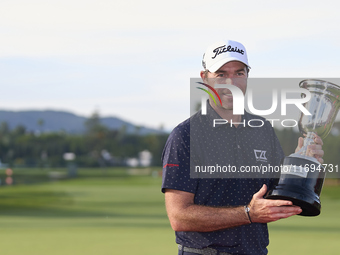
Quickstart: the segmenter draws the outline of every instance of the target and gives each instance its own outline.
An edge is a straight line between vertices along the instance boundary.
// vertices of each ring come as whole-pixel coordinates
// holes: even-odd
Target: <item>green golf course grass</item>
[[[104,172],[98,169],[78,170],[78,178],[22,185],[0,186],[0,255],[19,255],[62,254],[67,255],[118,254],[163,255],[178,254],[174,235],[167,218],[164,203],[164,195],[160,192],[161,180],[160,176],[133,176],[127,175],[125,170],[110,169]],[[297,216],[269,224],[270,236],[269,254],[339,254],[340,242],[340,186],[325,186],[322,195],[322,214],[317,217],[305,217]],[[43,170],[23,170],[32,173],[36,172],[43,176]],[[14,170],[14,180],[16,171],[19,177],[19,171]]]

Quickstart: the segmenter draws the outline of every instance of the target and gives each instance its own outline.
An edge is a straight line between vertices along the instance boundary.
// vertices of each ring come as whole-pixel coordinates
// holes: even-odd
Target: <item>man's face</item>
[[[248,76],[246,67],[243,63],[236,61],[231,61],[222,66],[219,70],[214,73],[209,72],[205,74],[205,72],[201,73],[201,78],[202,76],[204,82],[215,88],[216,84],[225,84],[237,86],[245,94],[247,86],[247,78]],[[222,107],[217,99],[217,107],[221,107],[227,110],[233,110],[233,98],[232,94],[229,89],[225,88],[217,88],[216,90],[220,97],[222,102]],[[210,98],[211,105],[214,107],[215,105]]]

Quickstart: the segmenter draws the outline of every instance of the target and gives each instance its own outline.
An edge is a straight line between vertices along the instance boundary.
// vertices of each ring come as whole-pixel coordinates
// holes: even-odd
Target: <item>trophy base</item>
[[[319,199],[314,197],[314,198],[298,190],[299,187],[294,185],[290,187],[282,185],[278,185],[274,190],[270,191],[268,195],[267,194],[266,199],[283,200],[287,200],[293,202],[294,205],[301,207],[302,211],[299,215],[302,216],[316,216],[320,214],[321,208],[321,203]]]
[[[313,160],[309,160],[305,158],[291,157],[286,157],[283,162],[283,166],[286,166],[288,170],[282,172],[278,183],[273,190],[270,190],[265,198],[277,200],[279,199],[292,201],[294,205],[301,207],[302,211],[299,215],[304,216],[316,216],[320,214],[321,207],[320,196],[325,176],[324,168],[321,164],[317,163]]]

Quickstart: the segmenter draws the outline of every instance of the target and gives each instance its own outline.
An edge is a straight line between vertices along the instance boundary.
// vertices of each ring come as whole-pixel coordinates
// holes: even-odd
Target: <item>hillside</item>
[[[82,134],[85,130],[84,123],[88,118],[74,114],[69,112],[49,110],[40,111],[36,110],[26,111],[14,111],[0,110],[0,123],[6,122],[11,130],[20,125],[25,127],[27,131],[34,132],[58,132],[62,131],[74,134]],[[101,123],[110,129],[120,129],[124,127],[127,133],[137,133],[143,135],[151,133],[162,133],[162,131],[145,127],[140,127],[116,117],[103,117],[99,119]]]

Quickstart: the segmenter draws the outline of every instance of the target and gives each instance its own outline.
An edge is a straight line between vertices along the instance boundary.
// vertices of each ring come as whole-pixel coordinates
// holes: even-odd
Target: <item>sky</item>
[[[96,111],[102,116],[115,116],[138,125],[169,130],[190,116],[190,78],[198,78],[202,68],[201,64],[202,56],[207,46],[219,40],[230,39],[242,42],[247,49],[249,62],[251,69],[249,76],[255,78],[338,78],[340,67],[340,19],[337,1],[309,1],[293,0],[277,1],[261,0],[257,1],[247,0],[212,0],[208,1],[196,0],[179,1],[133,0],[118,1],[106,0],[60,0],[56,1],[40,0],[2,0],[0,4],[0,62],[1,110],[37,110],[50,109],[67,111],[84,116],[89,116]]]

